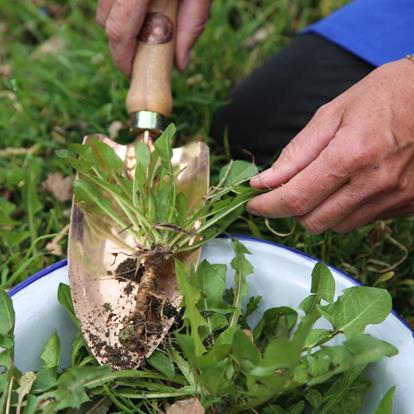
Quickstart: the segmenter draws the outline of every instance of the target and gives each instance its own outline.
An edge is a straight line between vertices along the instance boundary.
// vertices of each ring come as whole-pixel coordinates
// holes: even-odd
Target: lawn
[[[115,133],[116,126],[121,127],[117,139],[125,142],[128,136],[124,103],[128,82],[113,66],[108,54],[105,32],[94,21],[95,1],[0,0],[0,287],[11,287],[45,266],[65,257],[66,243],[70,206],[70,181],[74,173],[56,154],[57,150],[66,148],[69,142],[80,142],[84,135],[92,132]],[[195,50],[188,70],[183,74],[173,72],[174,109],[173,118],[177,126],[181,141],[195,135],[206,140],[214,111],[226,102],[226,95],[232,86],[270,55],[288,43],[298,30],[343,4],[345,0],[255,0],[215,0],[211,19]],[[316,256],[356,277],[364,283],[389,289],[394,299],[394,307],[409,321],[414,315],[413,246],[414,218],[380,221],[345,235],[328,232],[321,236],[311,235],[291,220],[278,220],[271,223],[278,231],[289,235],[277,236],[267,231],[260,220],[247,216],[233,227],[233,231],[276,241]],[[228,156],[216,153],[213,158],[214,168],[223,163]]]

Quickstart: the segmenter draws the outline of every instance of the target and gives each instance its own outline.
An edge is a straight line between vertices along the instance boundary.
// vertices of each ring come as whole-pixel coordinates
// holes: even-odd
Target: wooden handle
[[[126,106],[128,113],[143,111],[152,111],[168,117],[172,110],[171,77],[171,72],[175,50],[176,32],[176,24],[178,0],[152,0],[142,28],[137,41],[137,46],[133,64],[131,82],[126,101]]]

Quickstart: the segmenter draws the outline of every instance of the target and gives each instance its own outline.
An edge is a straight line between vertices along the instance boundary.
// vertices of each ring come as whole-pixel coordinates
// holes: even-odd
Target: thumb
[[[335,103],[331,102],[319,108],[318,110],[309,122],[283,150],[279,157],[271,167],[251,179],[250,183],[253,187],[261,189],[268,189],[273,188],[285,183],[315,160],[322,151],[334,137],[340,126],[342,121],[343,110]]]
[[[184,70],[188,63],[190,51],[196,40],[201,34],[208,19],[210,6],[212,0],[181,0],[178,12],[177,21],[176,59],[177,66],[180,70]]]

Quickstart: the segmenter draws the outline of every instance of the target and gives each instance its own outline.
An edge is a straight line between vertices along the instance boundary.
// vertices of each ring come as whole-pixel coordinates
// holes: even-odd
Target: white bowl
[[[69,360],[71,340],[74,334],[74,328],[70,319],[57,300],[57,289],[60,282],[68,283],[66,260],[63,260],[30,277],[10,291],[16,312],[15,347],[16,365],[22,370],[36,370],[42,365],[39,356],[45,342],[55,328],[61,340],[62,350],[61,367],[67,366]],[[254,275],[248,277],[249,287],[249,296],[262,296],[261,307],[251,321],[254,325],[262,311],[270,307],[284,305],[296,308],[302,299],[309,294],[312,269],[317,260],[298,251],[279,245],[242,236],[238,236],[243,242],[252,254],[249,258],[255,270]],[[366,375],[375,382],[360,413],[365,414],[372,413],[385,393],[391,386],[396,385],[393,414],[412,414],[414,405],[414,343],[413,332],[393,313],[382,324],[368,327],[370,333],[395,345],[400,352],[397,356],[384,359],[368,368]],[[233,256],[229,239],[217,239],[209,242],[204,248],[202,256],[212,263],[229,263]],[[340,294],[345,289],[359,283],[337,269],[330,267],[336,282],[336,293]],[[234,278],[230,269],[228,275],[229,286]]]

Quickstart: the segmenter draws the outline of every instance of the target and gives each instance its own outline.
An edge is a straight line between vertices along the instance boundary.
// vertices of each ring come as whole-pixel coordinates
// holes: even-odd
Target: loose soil
[[[120,263],[115,271],[115,277],[119,279],[127,279],[132,281],[138,283],[140,282],[141,278],[145,271],[145,266],[140,262],[138,266],[138,258],[134,257],[131,257],[126,259]]]
[[[113,323],[119,323],[120,329],[118,338],[121,346],[109,344],[92,333],[88,334],[95,353],[106,359],[117,369],[125,369],[136,368],[137,361],[131,357],[131,351],[143,356],[155,348],[163,337],[164,328],[171,319],[176,317],[178,313],[176,308],[168,299],[157,281],[165,268],[167,257],[164,253],[155,252],[147,253],[138,252],[132,257],[128,257],[119,264],[113,273],[114,277],[120,281],[128,282],[123,288],[123,294],[128,297],[135,294],[135,309],[127,316],[119,320],[120,315],[116,315],[108,302],[103,305],[103,309],[108,315],[107,320],[113,327]],[[104,337],[109,337],[112,330],[108,327]]]

